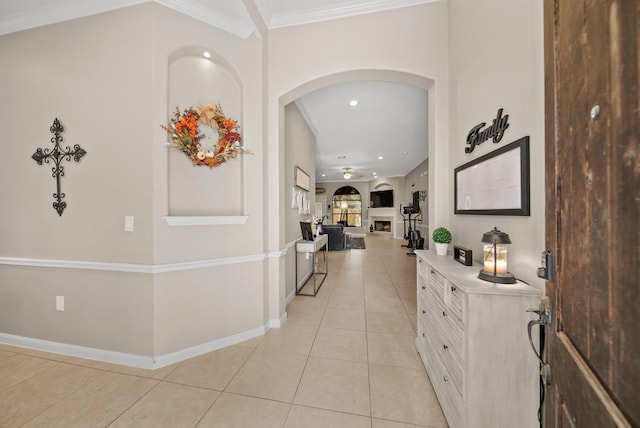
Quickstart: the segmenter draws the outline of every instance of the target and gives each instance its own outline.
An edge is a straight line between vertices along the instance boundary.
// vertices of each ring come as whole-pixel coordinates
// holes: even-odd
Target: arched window
[[[338,189],[333,196],[333,204],[332,223],[337,224],[342,224],[346,227],[362,227],[362,199],[360,193],[354,188],[350,186],[345,186]]]

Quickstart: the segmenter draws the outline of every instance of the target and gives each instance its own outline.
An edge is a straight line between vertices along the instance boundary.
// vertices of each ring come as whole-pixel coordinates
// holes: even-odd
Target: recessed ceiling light
[[[382,160],[383,158],[383,156],[378,156],[378,160]]]
[[[354,99],[355,100],[351,100],[349,103],[350,106],[354,107],[358,105],[358,101]]]
[[[326,177],[326,174],[322,174],[322,177]]]
[[[206,51],[203,54],[204,57],[207,58],[211,58],[211,56],[210,52]]]

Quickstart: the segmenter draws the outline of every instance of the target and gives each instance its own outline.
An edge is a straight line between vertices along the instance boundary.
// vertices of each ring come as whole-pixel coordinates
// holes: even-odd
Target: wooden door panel
[[[555,306],[555,324],[550,334],[547,353],[551,366],[552,381],[545,404],[547,426],[603,427],[640,425],[640,284],[640,65],[639,45],[640,0],[545,0],[546,150],[546,243],[556,253],[555,280],[547,284],[547,292]]]
[[[565,108],[559,110],[560,122],[569,126],[566,137],[560,141],[559,186],[561,190],[560,229],[564,232],[561,237],[560,259],[564,261],[558,274],[564,283],[560,310],[563,315],[562,327],[579,351],[602,376],[608,377],[609,348],[611,327],[608,312],[611,291],[608,286],[608,224],[610,218],[607,212],[609,181],[606,148],[610,137],[608,133],[608,79],[603,78],[609,68],[608,39],[608,17],[596,1],[560,2],[559,17],[567,23],[559,28],[559,81],[568,83],[566,88],[561,85],[559,101]],[[598,105],[602,116],[591,119],[591,112]],[[599,13],[588,14],[588,10],[599,10]]]
[[[609,268],[611,283],[616,284],[610,309],[614,322],[612,338],[612,351],[616,357],[612,365],[613,376],[608,383],[630,419],[636,426],[640,426],[640,228],[640,40],[640,1],[617,1],[612,13],[615,17],[615,25],[611,25],[611,33],[615,36],[610,48],[617,54],[612,56],[611,67],[613,74],[611,79],[612,105],[611,123],[613,144],[609,146],[612,172],[611,193],[614,203],[611,212],[612,219],[610,237],[611,258],[619,261]]]
[[[558,338],[562,345],[558,347],[557,358],[554,362],[555,372],[561,371],[562,375],[557,377],[558,384],[556,391],[562,391],[562,396],[555,398],[561,402],[561,418],[577,427],[596,427],[601,428],[621,426],[625,426],[625,418],[608,396],[607,392],[593,373],[591,369],[573,346],[568,336],[563,333],[559,333]],[[587,412],[580,410],[587,404],[589,411]]]
[[[559,2],[557,16],[564,25],[557,29],[558,45],[558,102],[564,108],[558,109],[558,123],[571,125],[560,130],[564,138],[558,143],[558,154],[559,224],[561,246],[558,253],[558,277],[572,277],[577,272],[589,271],[590,261],[587,257],[575,260],[567,250],[571,249],[586,254],[591,244],[588,235],[589,220],[588,211],[590,200],[586,179],[589,156],[589,145],[586,138],[585,119],[587,112],[587,102],[585,98],[585,89],[586,85],[582,15],[574,12],[573,7],[585,7],[577,1],[572,6],[567,2]],[[589,286],[589,282],[582,284],[583,292],[578,292],[577,288],[563,288],[559,298],[559,328],[571,332],[571,336],[580,350],[586,348],[586,333],[588,329],[590,294],[585,288]],[[577,203],[570,199],[568,195],[581,195]],[[563,223],[571,221],[571,231]],[[573,78],[566,78],[573,75],[576,70],[580,72]],[[577,140],[583,145],[575,148]],[[565,260],[568,256],[570,263]]]

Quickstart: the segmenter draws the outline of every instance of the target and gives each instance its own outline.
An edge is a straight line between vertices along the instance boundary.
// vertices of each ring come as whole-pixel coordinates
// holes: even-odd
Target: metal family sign
[[[475,147],[492,138],[494,143],[499,143],[503,137],[505,131],[509,126],[508,120],[509,115],[502,116],[503,110],[501,107],[497,113],[497,117],[493,121],[492,125],[484,129],[481,129],[486,125],[485,121],[473,127],[469,132],[467,136],[467,147],[465,147],[465,153],[471,153]]]

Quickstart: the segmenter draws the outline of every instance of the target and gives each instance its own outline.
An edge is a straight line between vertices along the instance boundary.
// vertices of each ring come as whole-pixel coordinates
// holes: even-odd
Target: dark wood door
[[[550,363],[551,383],[546,389],[544,412],[546,427],[587,427],[640,426],[640,203],[640,92],[639,88],[640,0],[544,0],[545,35],[546,115],[546,243],[555,256],[554,278],[546,287],[553,309],[553,325],[548,328],[546,355]]]

